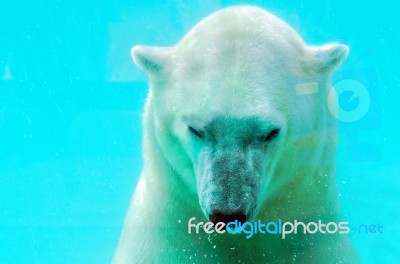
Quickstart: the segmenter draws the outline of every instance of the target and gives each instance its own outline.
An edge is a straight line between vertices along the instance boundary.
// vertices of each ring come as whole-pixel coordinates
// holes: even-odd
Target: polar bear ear
[[[169,59],[171,51],[171,48],[161,47],[138,46],[134,46],[131,50],[131,54],[134,61],[137,66],[147,74],[152,75],[159,74],[164,71]]]
[[[311,60],[311,64],[312,71],[317,72],[330,72],[337,68],[346,58],[349,52],[349,48],[346,45],[334,43],[336,44],[329,44],[317,47],[309,47],[310,52],[312,57]]]

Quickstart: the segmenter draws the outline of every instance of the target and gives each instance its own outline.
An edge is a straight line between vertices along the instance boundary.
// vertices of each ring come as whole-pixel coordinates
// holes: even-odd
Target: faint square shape
[[[295,85],[296,90],[296,94],[299,95],[315,94],[318,93],[318,88],[319,90],[318,83],[319,82],[309,82],[305,83],[300,83]]]

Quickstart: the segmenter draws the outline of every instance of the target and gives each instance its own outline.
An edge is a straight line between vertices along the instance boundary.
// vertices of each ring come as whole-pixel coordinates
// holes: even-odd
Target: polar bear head
[[[332,44],[316,47],[307,46],[292,28],[278,18],[259,8],[247,6],[226,8],[202,20],[176,46],[167,48],[136,46],[131,50],[135,63],[148,75],[150,89],[146,113],[149,118],[145,123],[145,128],[153,132],[159,151],[180,178],[186,183],[188,190],[198,193],[201,210],[213,222],[236,220],[244,221],[255,216],[271,186],[271,179],[285,178],[284,171],[277,175],[275,168],[281,162],[286,162],[288,168],[293,168],[294,161],[289,161],[282,156],[283,150],[297,147],[295,139],[298,135],[311,132],[326,124],[327,114],[319,106],[327,103],[323,100],[330,73],[346,58],[349,48],[340,44]],[[302,80],[312,80],[323,85],[320,94],[313,97],[300,98],[290,84],[298,78]]]

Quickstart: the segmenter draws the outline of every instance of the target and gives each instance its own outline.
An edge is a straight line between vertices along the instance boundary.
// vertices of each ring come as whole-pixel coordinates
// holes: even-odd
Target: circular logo
[[[331,88],[327,99],[328,107],[332,115],[337,119],[344,122],[354,122],[359,120],[365,116],[369,109],[370,105],[370,96],[366,87],[361,83],[355,80],[348,79],[337,82],[334,86],[335,89]],[[356,100],[358,100],[358,104],[355,108],[350,110],[346,110],[343,106],[340,105],[339,98],[345,93],[350,93],[352,98],[349,98],[349,102]]]

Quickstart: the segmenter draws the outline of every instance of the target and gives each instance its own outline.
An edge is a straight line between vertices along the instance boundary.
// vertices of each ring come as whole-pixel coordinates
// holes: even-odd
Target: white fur
[[[256,236],[249,240],[238,237],[198,235],[187,235],[187,221],[194,216],[199,221],[207,221],[199,204],[202,198],[198,193],[199,183],[198,166],[209,166],[198,161],[197,156],[202,146],[191,139],[186,126],[202,127],[218,116],[234,117],[239,120],[249,117],[258,117],[276,122],[281,128],[280,138],[269,147],[268,154],[263,157],[265,168],[260,177],[261,186],[257,208],[253,218],[264,222],[282,219],[286,221],[319,219],[333,221],[341,220],[335,184],[335,120],[329,112],[326,103],[331,73],[346,57],[349,48],[340,44],[330,44],[320,47],[308,47],[293,29],[280,19],[261,9],[249,6],[240,6],[224,9],[211,15],[200,22],[174,47],[164,48],[137,46],[132,49],[132,55],[137,65],[148,74],[150,87],[143,120],[144,130],[143,150],[144,168],[129,209],[119,245],[113,263],[202,263],[209,260],[224,263],[240,260],[245,263],[250,263],[297,260],[301,263],[317,263],[321,261],[336,263],[354,257],[351,247],[344,236],[297,236],[290,240],[283,240],[277,237]],[[297,95],[295,85],[302,82],[318,82],[318,93],[309,95]]]

